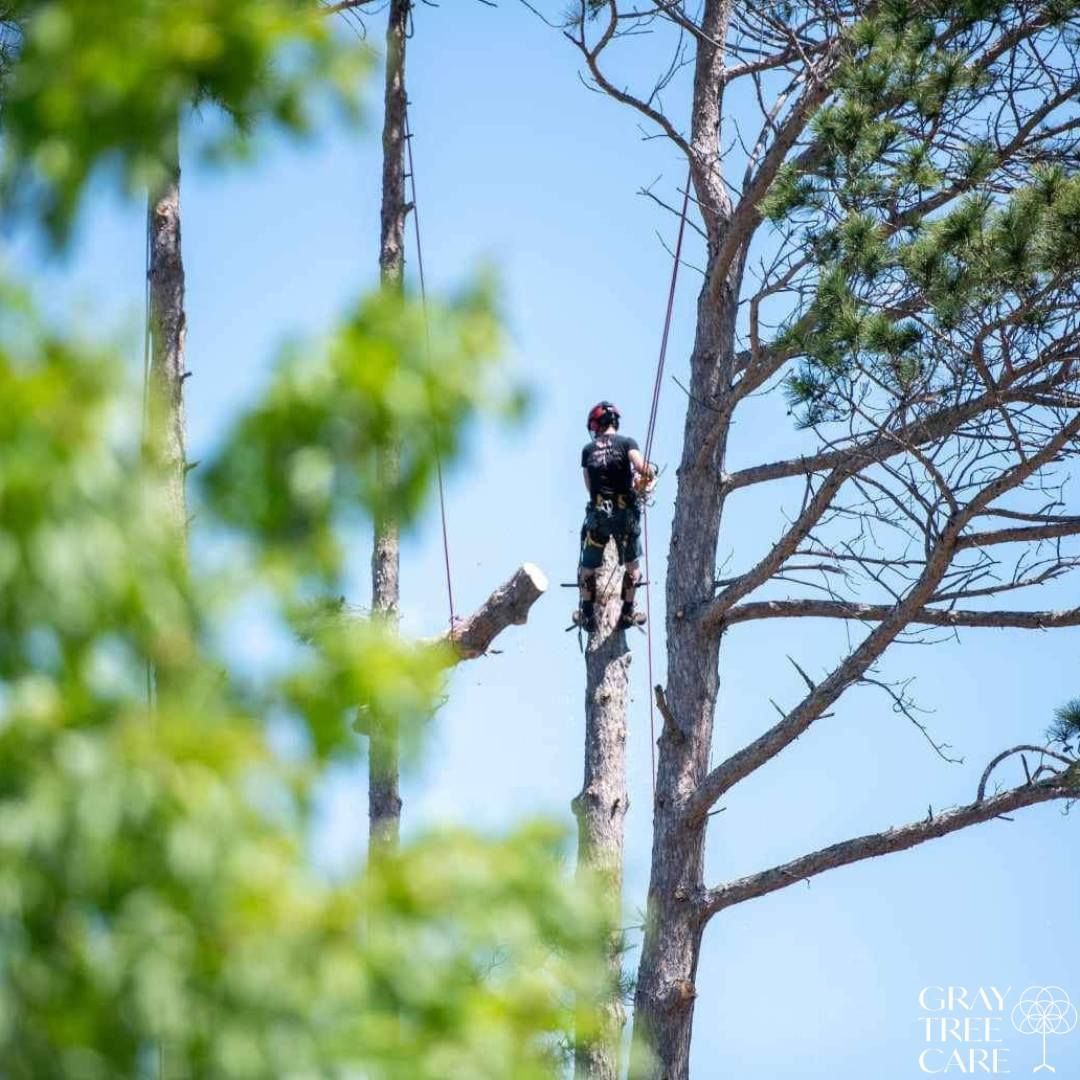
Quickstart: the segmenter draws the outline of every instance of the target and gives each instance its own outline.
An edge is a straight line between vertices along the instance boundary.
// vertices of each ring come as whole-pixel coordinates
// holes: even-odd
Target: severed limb
[[[448,630],[438,637],[426,641],[426,645],[451,644],[449,662],[451,666],[461,661],[475,659],[487,654],[497,636],[510,626],[525,624],[532,606],[548,588],[547,576],[535,564],[525,563],[504,583],[494,590],[485,602],[470,616],[456,620],[452,631]],[[320,621],[342,618],[341,608],[335,608],[329,615],[310,621],[303,635],[309,640],[317,634]],[[353,725],[353,730],[366,735],[372,734],[366,706],[361,705]],[[356,620],[364,617],[351,613],[345,613],[346,620]]]
[[[508,581],[496,588],[488,598],[472,615],[458,620],[452,630],[441,638],[453,646],[458,660],[475,659],[487,653],[496,637],[510,626],[525,624],[531,607],[548,588],[548,579],[538,567],[530,563],[524,563]]]

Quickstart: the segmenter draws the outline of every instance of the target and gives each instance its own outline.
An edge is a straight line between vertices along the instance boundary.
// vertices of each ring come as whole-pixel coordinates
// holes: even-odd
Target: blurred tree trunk
[[[610,968],[609,999],[599,1004],[600,1029],[593,1038],[581,1038],[575,1050],[575,1077],[591,1080],[617,1080],[619,1073],[619,1049],[626,1013],[622,1000],[622,964],[621,901],[623,866],[624,822],[627,809],[626,750],[630,654],[624,631],[616,626],[621,610],[622,567],[618,566],[614,542],[608,541],[599,575],[596,607],[597,631],[589,637],[585,655],[586,666],[584,775],[582,791],[571,803],[578,823],[578,876],[599,878],[603,895],[609,899],[607,914],[612,928],[608,955]]]
[[[403,288],[405,219],[408,210],[405,192],[405,115],[406,111],[405,68],[407,29],[411,0],[391,0],[387,25],[380,254],[380,274],[383,288],[399,291]],[[369,769],[369,815],[371,848],[395,849],[399,839],[401,804],[399,792],[399,737],[396,723],[388,720],[371,731]],[[399,609],[399,535],[396,522],[391,517],[376,522],[372,563],[372,614],[396,625]],[[400,470],[397,450],[389,450],[379,462],[380,483],[393,486]]]
[[[148,261],[150,360],[148,394],[148,445],[156,463],[164,472],[170,509],[182,546],[186,543],[187,517],[185,489],[186,461],[183,391],[186,374],[185,361],[186,320],[185,305],[185,277],[181,241],[179,127],[173,131],[164,159],[162,179],[148,197]]]

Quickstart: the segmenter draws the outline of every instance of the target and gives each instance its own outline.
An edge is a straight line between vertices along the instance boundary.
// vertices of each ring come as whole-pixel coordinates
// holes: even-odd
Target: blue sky
[[[495,9],[461,2],[418,10],[408,72],[429,289],[452,290],[484,263],[498,271],[515,369],[537,392],[533,418],[519,431],[484,426],[447,481],[457,604],[469,610],[524,560],[537,562],[555,583],[573,580],[583,499],[578,463],[587,407],[604,396],[622,405],[627,433],[643,435],[671,262],[656,234],[673,239],[674,219],[636,192],[654,180],[669,200],[683,181],[684,165],[664,140],[644,141],[635,115],[582,86],[573,49],[510,0]],[[1050,805],[891,858],[836,872],[724,914],[705,933],[693,1058],[694,1077],[896,1079],[919,1076],[919,990],[930,984],[1012,988],[1057,983],[1080,1002],[1080,950],[1073,924],[1080,901],[1077,822]],[[710,832],[708,878],[716,883],[843,838],[907,821],[970,798],[984,763],[1001,747],[1039,737],[1055,706],[1078,693],[1078,630],[1047,635],[983,629],[932,649],[900,649],[883,667],[889,677],[918,676],[913,688],[937,737],[952,743],[967,764],[946,766],[883,697],[855,690],[805,737],[731,793]],[[191,165],[183,177],[183,231],[188,276],[190,457],[203,457],[234,411],[257,392],[282,341],[323,331],[350,299],[376,282],[379,180],[376,100],[364,134],[337,132],[305,147],[274,143],[256,166],[223,173]],[[459,668],[422,765],[404,784],[406,833],[451,820],[497,829],[537,812],[570,822],[569,802],[581,785],[583,662],[567,626],[573,592],[553,587],[528,622],[500,640],[501,654]],[[136,370],[141,358],[143,207],[104,194],[93,199],[70,259],[38,269],[56,309],[122,332]],[[715,756],[737,748],[772,722],[768,698],[794,704],[802,686],[787,653],[813,675],[828,670],[845,645],[840,624],[739,626],[725,640]],[[644,903],[650,841],[648,709],[644,636],[634,638],[626,897],[628,923]],[[434,515],[403,546],[404,630],[433,633],[444,623],[441,547]],[[337,772],[324,800],[323,856],[333,865],[361,855],[366,831],[366,772],[360,765]],[[721,553],[758,550],[782,528],[781,508],[799,494],[782,487],[739,496],[731,502]],[[672,382],[665,385],[654,457],[669,468],[653,516],[654,579],[661,581],[684,400]],[[781,402],[760,402],[735,433],[733,465],[785,454],[800,444]],[[697,282],[691,271],[681,278],[669,362],[675,376],[686,372]],[[1051,1041],[1051,1059],[1065,1076],[1080,1070],[1080,1033]],[[356,533],[350,600],[366,602],[369,539]],[[1027,1073],[1038,1060],[1037,1040],[1009,1036],[1012,1073]],[[1039,607],[1075,604],[1075,588],[1037,593]],[[679,117],[688,106],[676,83],[665,103]],[[255,621],[246,647],[256,659],[264,643]],[[16,244],[17,259],[38,262],[28,247]],[[653,595],[655,622],[662,626],[662,595]],[[643,43],[631,64],[649,60]]]

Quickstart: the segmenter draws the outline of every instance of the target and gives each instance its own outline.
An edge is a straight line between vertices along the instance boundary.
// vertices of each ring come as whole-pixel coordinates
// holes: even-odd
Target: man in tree
[[[602,563],[604,550],[610,538],[615,540],[619,564],[624,566],[622,589],[622,610],[618,624],[623,629],[645,624],[645,615],[634,611],[635,592],[640,579],[639,559],[640,555],[641,513],[639,496],[647,491],[656,475],[655,467],[646,462],[635,440],[618,434],[621,415],[617,407],[609,401],[602,401],[589,410],[587,425],[591,438],[582,450],[581,465],[589,499],[581,532],[581,551],[578,575],[580,606],[574,621],[591,635],[596,629],[595,607],[597,571]]]

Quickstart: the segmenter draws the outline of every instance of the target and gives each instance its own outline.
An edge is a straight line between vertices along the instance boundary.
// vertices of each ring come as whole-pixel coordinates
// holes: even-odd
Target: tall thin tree
[[[571,804],[578,823],[577,876],[599,879],[601,895],[607,897],[611,934],[608,948],[609,980],[606,999],[593,1010],[602,1020],[599,1030],[579,1040],[575,1048],[575,1076],[592,1080],[615,1080],[620,1075],[619,1048],[626,1015],[623,999],[624,936],[620,930],[623,870],[624,822],[629,804],[626,767],[627,724],[631,654],[624,630],[617,625],[622,608],[622,569],[618,563],[613,539],[605,547],[603,564],[597,574],[596,631],[589,636],[585,651],[586,666],[584,772],[582,789]]]
[[[379,268],[382,288],[401,294],[405,291],[405,230],[409,211],[415,212],[408,199],[406,189],[407,140],[411,137],[407,124],[406,58],[413,6],[412,0],[390,0],[386,33]],[[531,606],[547,588],[547,580],[538,567],[526,562],[471,615],[456,619],[447,636],[457,659],[474,659],[484,655],[494,638],[509,626],[524,624]],[[371,850],[393,851],[398,847],[402,804],[400,796],[400,733],[391,719],[369,729],[369,835]],[[400,599],[400,542],[398,526],[391,516],[376,521],[371,566],[373,616],[397,627]],[[393,449],[383,455],[377,464],[381,485],[393,487],[399,474],[399,454]],[[324,5],[323,12],[358,15],[374,0],[342,0]]]
[[[405,187],[406,51],[411,0],[391,0],[388,12],[384,101],[382,191],[379,267],[383,288],[400,293],[404,288],[405,227],[408,210]],[[396,848],[399,840],[401,805],[399,790],[399,732],[392,720],[376,726],[370,734],[369,781],[369,817],[370,839],[373,848]],[[372,614],[397,625],[400,599],[400,547],[398,526],[392,518],[386,517],[376,522],[372,562]],[[380,480],[388,486],[395,482],[399,467],[396,450],[386,451],[379,463]]]
[[[180,188],[181,175],[178,124],[172,131],[163,152],[159,180],[149,194],[147,215],[148,331],[150,350],[148,377],[148,443],[157,463],[163,470],[170,510],[181,544],[186,533],[187,517],[185,482],[187,472],[183,397],[186,377],[185,341],[186,337],[185,281],[181,231]]]

